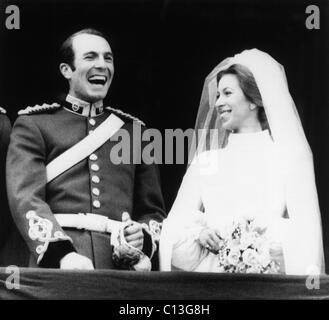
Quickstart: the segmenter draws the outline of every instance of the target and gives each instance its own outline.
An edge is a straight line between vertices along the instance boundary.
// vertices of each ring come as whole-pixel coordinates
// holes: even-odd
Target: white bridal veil
[[[265,112],[273,140],[284,164],[286,209],[288,214],[288,219],[280,219],[280,231],[283,235],[284,241],[283,247],[287,274],[306,274],[324,272],[321,218],[320,214],[314,173],[312,153],[306,138],[293,100],[289,92],[286,76],[283,67],[269,55],[256,49],[242,51],[243,52],[221,62],[208,76],[205,81],[196,122],[196,129],[203,129],[202,134],[198,136],[192,145],[197,146],[197,151],[201,152],[206,150],[220,148],[224,146],[229,133],[222,128],[218,113],[215,107],[217,88],[217,74],[234,64],[239,64],[245,66],[252,72],[261,95]],[[177,204],[177,198],[171,211],[163,226],[160,244],[160,268],[164,271],[171,270],[171,259],[174,240],[179,233],[181,227],[187,219],[195,219],[195,214],[191,213],[189,218],[178,209],[181,204]],[[213,136],[209,134],[211,129],[218,129],[218,135]]]

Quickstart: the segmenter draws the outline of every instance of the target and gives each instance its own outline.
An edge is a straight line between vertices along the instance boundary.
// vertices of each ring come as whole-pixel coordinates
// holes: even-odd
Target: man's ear
[[[70,66],[66,63],[61,63],[59,67],[60,69],[60,71],[65,78],[69,80],[70,79],[71,79],[73,71],[72,70]]]

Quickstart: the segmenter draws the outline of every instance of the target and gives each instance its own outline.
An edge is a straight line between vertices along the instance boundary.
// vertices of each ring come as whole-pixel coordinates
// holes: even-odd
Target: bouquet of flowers
[[[220,247],[218,254],[219,264],[219,272],[236,273],[279,273],[280,267],[279,263],[273,260],[270,253],[270,241],[266,236],[265,230],[255,225],[254,221],[249,219],[244,219],[234,222],[223,231]]]

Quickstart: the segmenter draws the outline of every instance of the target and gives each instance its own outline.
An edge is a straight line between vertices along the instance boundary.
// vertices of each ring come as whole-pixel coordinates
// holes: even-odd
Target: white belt
[[[130,222],[124,222],[113,220],[101,215],[88,213],[85,214],[81,213],[76,214],[53,214],[61,227],[81,229],[92,231],[111,233],[111,245],[118,248],[119,251],[122,250],[126,252],[125,257],[129,259],[129,252],[138,252],[140,256],[138,262],[132,267],[137,271],[151,271],[151,263],[149,258],[140,250],[135,248],[131,245],[127,243],[123,235],[123,230]]]
[[[85,214],[81,213],[76,214],[53,214],[61,227],[81,229],[92,231],[111,233],[111,244],[116,245],[117,240],[120,230],[125,224],[120,221],[110,219],[106,217],[101,215],[88,213]]]

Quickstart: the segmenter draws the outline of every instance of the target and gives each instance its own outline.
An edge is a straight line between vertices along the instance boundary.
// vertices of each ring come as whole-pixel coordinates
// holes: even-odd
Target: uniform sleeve
[[[142,159],[140,164],[136,165],[134,189],[134,206],[132,219],[142,224],[144,233],[144,243],[143,252],[151,258],[152,258],[157,249],[160,236],[162,222],[165,217],[165,208],[161,188],[161,184],[159,170],[156,163],[148,164]],[[142,150],[146,146],[142,144]]]
[[[53,266],[45,261],[41,262],[44,256],[53,259],[54,255],[58,260],[67,253],[67,246],[70,246],[71,251],[74,251],[71,238],[67,236],[57,222],[50,208],[46,202],[46,145],[41,132],[37,125],[33,120],[33,116],[21,116],[15,123],[12,133],[8,150],[7,163],[7,185],[9,204],[15,222],[30,250],[39,265]],[[58,242],[66,242],[66,244],[53,246],[52,244]],[[52,252],[49,250],[56,250],[56,255]]]
[[[144,237],[144,243],[143,252],[152,258],[156,250],[160,235],[161,227],[162,222],[165,216],[163,196],[162,198],[160,179],[158,167],[154,164],[150,165],[142,164],[136,169],[135,183],[133,220],[137,221],[143,225]]]
[[[4,115],[0,115],[0,202],[1,206],[0,215],[0,248],[6,240],[9,230],[11,226],[11,216],[9,210],[7,197],[5,175],[5,171],[6,157],[9,141],[11,129],[11,125],[8,117]]]

